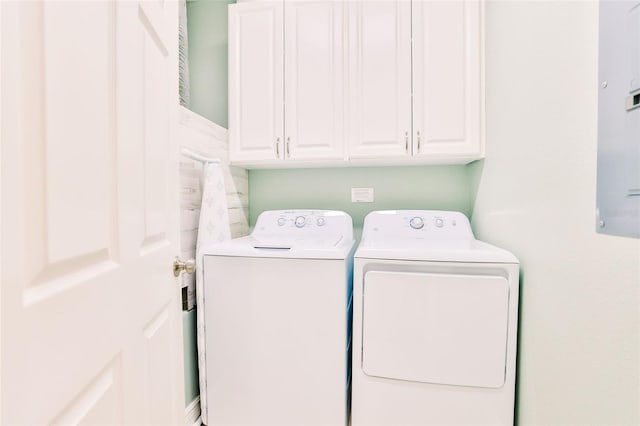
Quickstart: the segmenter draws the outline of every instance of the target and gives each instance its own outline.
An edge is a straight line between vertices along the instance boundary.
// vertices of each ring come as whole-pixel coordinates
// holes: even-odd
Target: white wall
[[[520,425],[564,424],[585,425],[640,424],[640,358],[639,354],[640,240],[595,234],[595,212],[597,117],[597,50],[598,4],[590,1],[546,1],[524,2],[489,1],[486,11],[487,121],[487,157],[483,164],[471,165],[470,172],[479,180],[473,222],[478,237],[512,250],[522,262],[520,345],[519,349],[518,418]]]

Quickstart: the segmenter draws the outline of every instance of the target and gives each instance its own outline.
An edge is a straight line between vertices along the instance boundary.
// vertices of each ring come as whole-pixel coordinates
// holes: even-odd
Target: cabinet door
[[[427,1],[414,0],[412,13],[413,41],[413,70],[414,106],[413,117],[414,157],[424,157],[434,161],[439,158],[468,160],[481,157],[483,152],[480,120],[482,111],[481,34],[481,2],[474,0]]]
[[[409,157],[411,150],[411,3],[407,0],[360,0],[349,2],[349,88],[349,158],[389,158]]]
[[[231,161],[237,163],[274,160],[283,157],[283,68],[282,64],[283,52],[283,7],[281,1],[265,1],[235,4],[229,7],[229,105],[230,155]]]
[[[343,137],[343,83],[344,79],[343,56],[343,16],[344,2],[335,0],[321,1],[297,0],[285,2],[285,30],[284,77],[286,158],[293,160],[315,160],[340,159],[344,158]]]

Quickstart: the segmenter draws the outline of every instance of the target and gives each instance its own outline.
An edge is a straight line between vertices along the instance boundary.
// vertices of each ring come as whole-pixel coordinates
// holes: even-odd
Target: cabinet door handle
[[[287,137],[286,144],[286,153],[288,158],[290,158],[290,137]]]
[[[420,131],[417,131],[417,150],[418,154],[420,152],[421,144]]]
[[[408,146],[409,148],[408,141],[409,143],[408,138],[408,131],[405,131],[405,150],[408,154]]]
[[[279,147],[280,139],[279,136],[276,140],[276,153],[278,159],[279,157]]]

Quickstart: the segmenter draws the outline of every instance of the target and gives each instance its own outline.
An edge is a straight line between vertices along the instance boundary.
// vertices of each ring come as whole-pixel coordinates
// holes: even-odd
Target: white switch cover
[[[374,188],[351,188],[351,199],[353,203],[374,202]]]

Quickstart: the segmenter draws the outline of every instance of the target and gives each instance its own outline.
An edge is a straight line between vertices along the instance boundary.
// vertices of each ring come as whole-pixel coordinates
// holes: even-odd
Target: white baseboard
[[[185,412],[185,425],[198,426],[202,425],[201,414],[200,401],[200,397],[198,396],[186,407]]]

